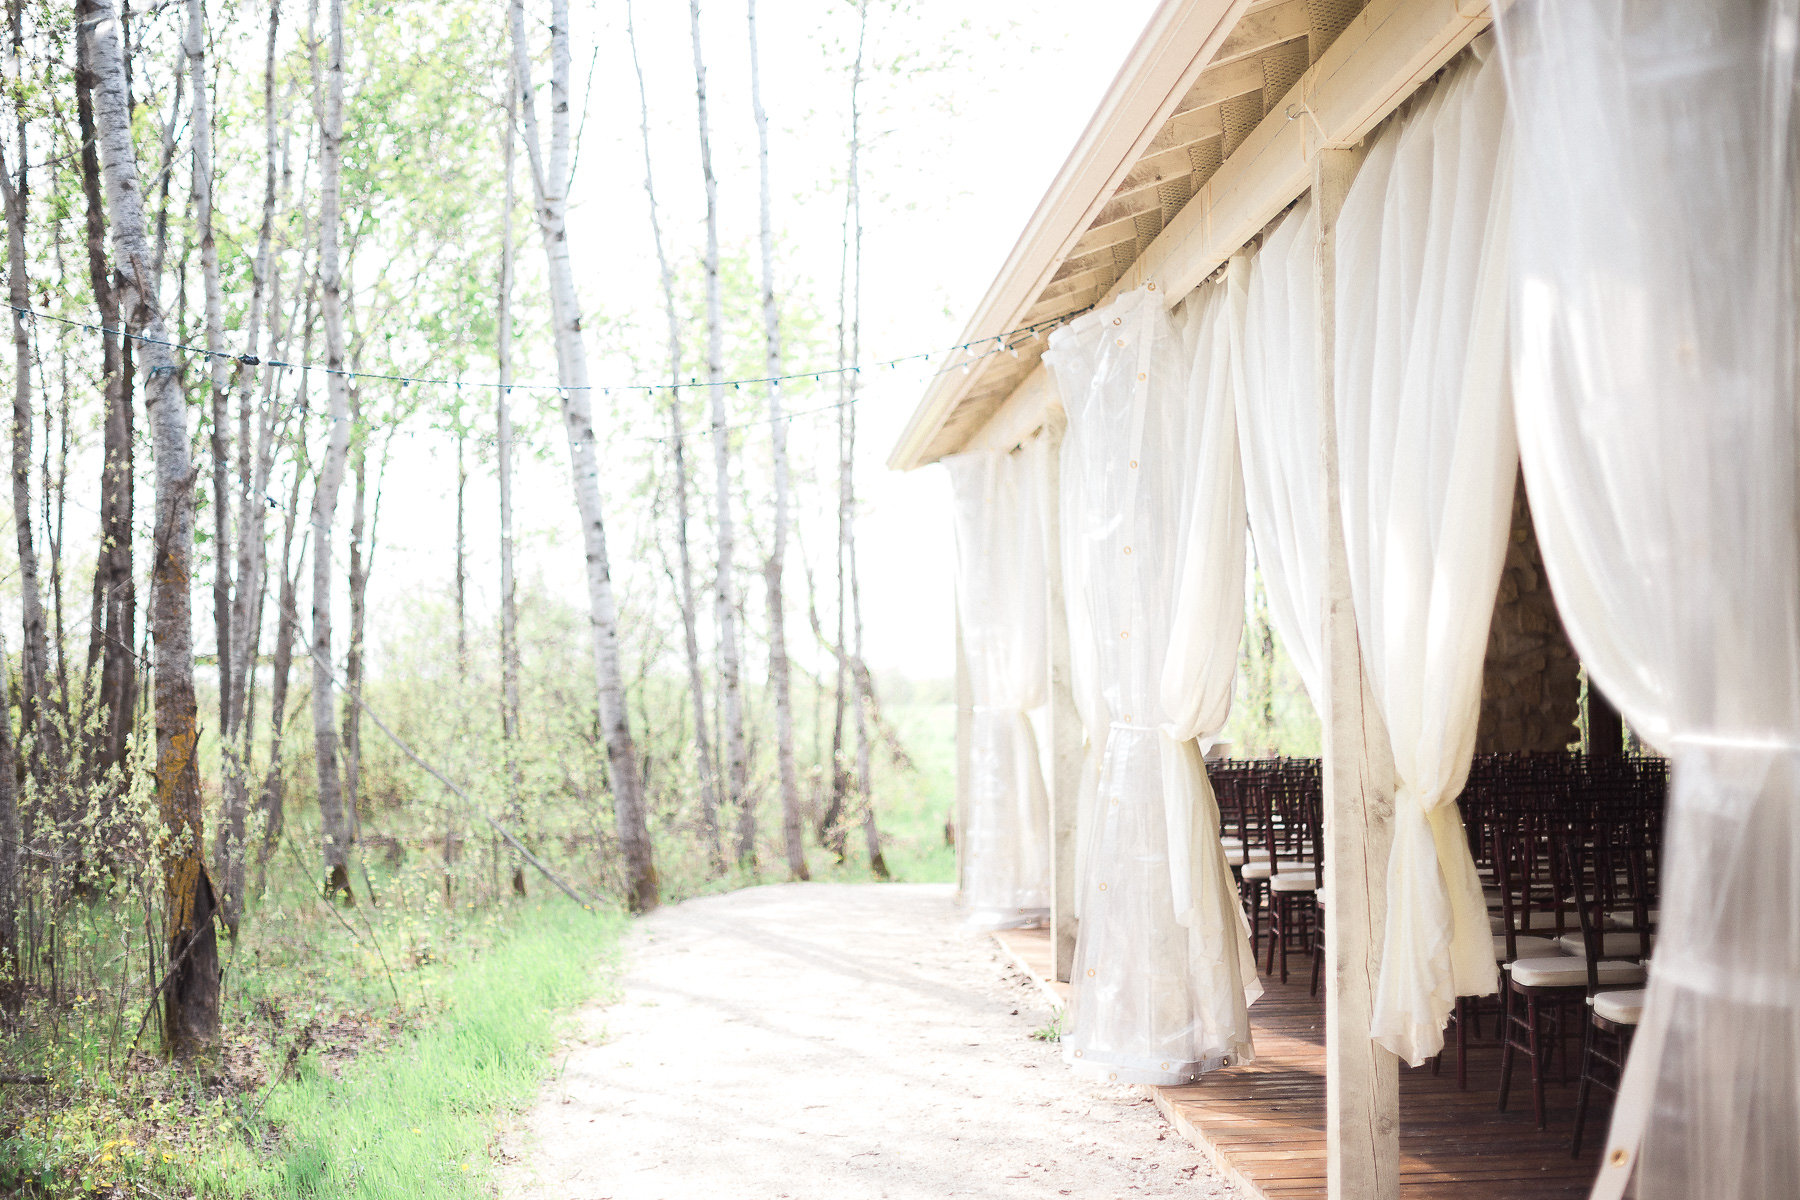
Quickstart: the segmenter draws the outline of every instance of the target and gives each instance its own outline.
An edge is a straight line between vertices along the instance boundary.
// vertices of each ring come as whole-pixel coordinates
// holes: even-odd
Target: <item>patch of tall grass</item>
[[[384,907],[372,922],[347,914],[357,937],[321,938],[322,916],[278,918],[279,907],[247,929],[244,947],[257,961],[252,986],[229,990],[224,1060],[204,1073],[182,1071],[142,1053],[108,1067],[100,1013],[92,1036],[66,1036],[44,1043],[34,1065],[52,1078],[59,1101],[0,1110],[0,1191],[32,1197],[156,1195],[255,1200],[394,1199],[491,1196],[491,1148],[500,1117],[529,1103],[547,1073],[560,1022],[571,1008],[612,986],[617,943],[627,920],[614,910],[585,911],[558,894],[540,895],[482,916],[403,911],[401,879],[387,877]]]

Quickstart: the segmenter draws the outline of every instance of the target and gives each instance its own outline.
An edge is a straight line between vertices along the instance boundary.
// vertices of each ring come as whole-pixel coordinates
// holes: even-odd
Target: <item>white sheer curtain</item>
[[[1314,299],[1313,267],[1318,228],[1309,199],[1302,199],[1268,235],[1251,262],[1243,334],[1243,385],[1238,397],[1237,416],[1249,526],[1269,604],[1270,619],[1316,708],[1320,699],[1323,628],[1324,516],[1316,374],[1317,314]]]
[[[1065,404],[1064,432],[1059,451],[1057,522],[1065,611],[1069,634],[1071,691],[1084,731],[1083,761],[1077,796],[1075,880],[1086,879],[1086,858],[1098,787],[1101,762],[1110,721],[1105,698],[1101,693],[1096,650],[1087,597],[1087,540],[1082,536],[1083,522],[1078,518],[1083,504],[1080,455],[1075,440],[1067,436]],[[1074,913],[1079,921],[1088,890],[1076,883]]]
[[[1176,590],[1193,513],[1183,507],[1197,465],[1187,459],[1195,413],[1188,395],[1194,359],[1153,292],[1140,289],[1058,331],[1047,355],[1069,415],[1068,448],[1079,479],[1079,507],[1064,518],[1068,536],[1075,538],[1097,688],[1108,724],[1097,798],[1080,886],[1084,892],[1064,1056],[1072,1063],[1115,1081],[1167,1085],[1191,1081],[1210,1068],[1253,1057],[1244,1007],[1256,977],[1241,977],[1249,953],[1240,914],[1218,914],[1215,869],[1227,871],[1217,837],[1217,815],[1194,742],[1165,748],[1180,719],[1207,721],[1206,700],[1179,695],[1188,712],[1172,713],[1164,704],[1162,683],[1176,612]],[[1186,840],[1172,856],[1170,830]]]
[[[969,927],[990,930],[1036,923],[1048,914],[1049,829],[1047,796],[1029,712],[1046,702],[1048,689],[1048,592],[1040,505],[1047,480],[1047,448],[1040,438],[1013,452],[977,452],[944,458],[953,488],[957,552],[957,594],[974,705],[967,818],[964,904]]]
[[[1377,138],[1345,201],[1336,231],[1335,395],[1341,508],[1357,625],[1373,693],[1388,729],[1397,774],[1383,951],[1372,1022],[1374,1038],[1416,1067],[1443,1048],[1442,1029],[1458,995],[1492,994],[1498,986],[1484,899],[1456,802],[1469,773],[1479,716],[1485,651],[1509,530],[1518,458],[1506,377],[1506,165],[1508,158],[1504,81],[1487,39]]]
[[[1500,24],[1516,127],[1515,228],[1516,405],[1522,458],[1545,564],[1570,636],[1595,680],[1641,733],[1673,756],[1674,773],[1661,864],[1661,924],[1645,1013],[1633,1049],[1597,1194],[1617,1196],[1634,1167],[1638,1197],[1734,1200],[1800,1196],[1800,616],[1800,398],[1796,395],[1795,65],[1798,0],[1519,0]]]
[[[1163,772],[1171,801],[1166,805],[1172,897],[1178,921],[1192,931],[1198,956],[1194,966],[1208,983],[1206,1026],[1235,1029],[1242,1061],[1251,1057],[1247,1008],[1262,992],[1246,920],[1220,836],[1220,815],[1203,759],[1229,718],[1243,628],[1247,522],[1236,425],[1236,397],[1241,388],[1241,343],[1247,264],[1239,263],[1220,281],[1194,291],[1184,303],[1186,353],[1190,362],[1185,399],[1186,441],[1179,447],[1181,483],[1170,634],[1160,679]]]

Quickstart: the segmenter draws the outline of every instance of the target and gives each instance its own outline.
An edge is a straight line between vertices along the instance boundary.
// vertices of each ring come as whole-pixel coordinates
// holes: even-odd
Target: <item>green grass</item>
[[[901,771],[884,760],[875,780],[876,809],[884,838],[884,854],[894,880],[906,882],[953,882],[955,878],[955,849],[945,841],[945,824],[954,814],[956,712],[953,702],[890,704],[884,711],[912,758],[913,770]]]
[[[314,1069],[270,1103],[270,1120],[281,1128],[285,1151],[275,1169],[262,1172],[266,1194],[287,1198],[339,1196],[384,1200],[423,1196],[486,1196],[494,1113],[517,1110],[535,1095],[557,1036],[560,1014],[594,993],[596,968],[609,959],[623,920],[581,911],[559,897],[543,900],[517,930],[464,969],[451,972],[440,994],[445,1007],[435,1022],[384,1053],[358,1059],[336,1080]]]
[[[269,892],[248,913],[238,945],[225,948],[223,1059],[202,1073],[172,1067],[155,1055],[158,1027],[151,1019],[133,1046],[153,980],[146,942],[151,927],[130,887],[57,909],[53,922],[61,959],[59,994],[34,993],[22,1015],[0,1019],[0,1061],[8,1071],[49,1076],[50,1088],[0,1087],[0,1196],[55,1198],[102,1195],[280,1200],[333,1197],[471,1197],[492,1195],[491,1143],[501,1120],[530,1101],[549,1071],[558,1030],[568,1011],[612,985],[611,957],[626,922],[617,912],[585,912],[532,876],[530,901],[505,900],[507,864],[484,837],[470,835],[459,851],[447,902],[439,819],[391,805],[381,797],[411,795],[404,778],[371,773],[370,830],[353,881],[360,901],[353,909],[329,905],[317,894],[315,829],[301,771],[290,799],[291,826],[269,868]],[[898,695],[884,710],[912,760],[904,768],[876,749],[875,804],[892,878],[909,882],[950,882],[956,861],[943,829],[954,807],[955,711],[944,694]],[[537,850],[591,895],[606,889],[605,812],[546,799],[539,812]],[[666,814],[656,829],[667,900],[784,877],[771,807],[766,805],[761,876],[710,877],[685,816]],[[809,844],[815,879],[868,880],[860,827],[852,829],[845,863]]]
[[[585,911],[555,895],[531,899],[486,922],[461,913],[462,933],[454,948],[432,956],[411,952],[392,984],[379,968],[340,977],[339,987],[308,996],[303,973],[274,946],[254,990],[239,990],[229,1004],[225,1076],[252,1086],[210,1084],[141,1054],[120,1070],[107,1070],[96,1038],[65,1038],[51,1044],[41,1065],[57,1083],[57,1101],[0,1118],[0,1189],[47,1197],[107,1194],[298,1200],[351,1197],[367,1200],[491,1196],[490,1146],[500,1116],[523,1108],[537,1094],[566,1012],[610,985],[623,916]],[[404,914],[391,911],[350,947],[372,959],[377,928],[389,935],[389,954],[402,950]],[[272,1018],[271,996],[289,996],[288,1011]]]

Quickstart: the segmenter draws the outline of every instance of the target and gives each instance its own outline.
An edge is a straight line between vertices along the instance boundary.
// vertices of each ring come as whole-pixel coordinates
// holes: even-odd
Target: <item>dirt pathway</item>
[[[518,1161],[503,1174],[501,1195],[519,1200],[931,1200],[954,1196],[1005,1198],[1230,1197],[1234,1193],[1136,1090],[1078,1082],[1063,1068],[1056,1047],[1028,1036],[1051,1019],[1041,998],[992,946],[958,929],[947,886],[802,884],[764,887],[684,903],[646,918],[629,938],[623,992],[617,1004],[587,1009],[558,1076],[506,1144]]]

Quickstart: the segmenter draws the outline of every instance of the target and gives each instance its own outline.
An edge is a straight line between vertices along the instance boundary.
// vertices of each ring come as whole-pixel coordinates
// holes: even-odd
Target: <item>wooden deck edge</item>
[[[1217,1172],[1246,1200],[1268,1200],[1267,1193],[1234,1165],[1226,1153],[1206,1136],[1204,1129],[1183,1113],[1166,1089],[1147,1086],[1147,1090],[1158,1109],[1180,1135],[1204,1153]]]
[[[1055,983],[1043,977],[1018,950],[1011,945],[1005,935],[1008,931],[996,931],[989,936],[1007,961],[1030,980],[1032,986],[1054,1013],[1060,1013],[1065,1005],[1064,997],[1057,991]]]

